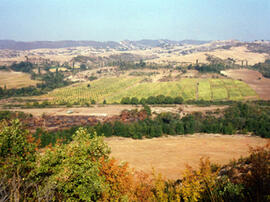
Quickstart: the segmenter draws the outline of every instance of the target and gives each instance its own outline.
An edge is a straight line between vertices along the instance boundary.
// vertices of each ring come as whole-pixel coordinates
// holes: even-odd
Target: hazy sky
[[[270,39],[270,0],[0,0],[0,39],[8,39],[28,41],[41,40],[95,40],[104,41],[111,40],[118,41],[122,40],[159,39],[181,40],[185,39],[212,40],[237,39],[240,40]]]

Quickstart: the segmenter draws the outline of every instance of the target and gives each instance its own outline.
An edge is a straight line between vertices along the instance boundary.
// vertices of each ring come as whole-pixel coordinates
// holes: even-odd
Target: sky
[[[0,40],[7,39],[20,41],[65,40],[84,40],[107,41],[137,40],[146,39],[159,39],[182,40],[186,39],[203,40],[224,40],[233,39],[245,41],[260,40],[270,40],[270,0],[0,0]]]

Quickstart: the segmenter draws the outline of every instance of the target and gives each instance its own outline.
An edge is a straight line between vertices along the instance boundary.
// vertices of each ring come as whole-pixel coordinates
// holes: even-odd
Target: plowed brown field
[[[230,70],[222,71],[222,73],[234,79],[240,79],[245,82],[252,88],[255,90],[260,97],[261,99],[268,100],[270,99],[270,79],[263,77],[262,74],[257,71],[246,69],[233,69],[235,70]]]

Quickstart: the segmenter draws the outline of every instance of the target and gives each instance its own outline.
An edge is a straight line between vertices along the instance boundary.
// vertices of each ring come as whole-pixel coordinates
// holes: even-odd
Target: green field
[[[183,78],[178,81],[166,82],[142,82],[143,77],[111,77],[107,78],[103,78],[95,81],[82,83],[54,90],[45,96],[52,98],[53,102],[59,104],[65,102],[73,104],[90,103],[92,99],[101,104],[105,100],[109,103],[120,102],[123,97],[129,97],[146,98],[150,96],[164,95],[173,97],[180,96],[185,100],[193,100],[197,99],[210,100],[242,100],[246,98],[257,98],[256,93],[245,83],[241,81],[229,79],[197,79]]]

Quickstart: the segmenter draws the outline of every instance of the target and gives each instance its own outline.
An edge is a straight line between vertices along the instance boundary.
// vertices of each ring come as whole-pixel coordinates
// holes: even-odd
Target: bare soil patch
[[[270,79],[263,77],[263,75],[259,72],[254,70],[244,69],[236,69],[232,70],[228,70],[222,71],[223,74],[228,76],[234,79],[238,79],[243,81],[247,83],[250,87],[254,89],[261,99],[268,100],[270,99]]]
[[[232,159],[236,159],[242,156],[247,156],[249,147],[247,146],[261,146],[267,143],[269,140],[258,137],[239,135],[229,135],[207,134],[193,134],[195,135],[177,136],[173,136],[158,138],[138,140],[135,140],[127,138],[120,138],[116,137],[110,138],[106,138],[105,140],[111,148],[112,151],[111,156],[121,161],[128,162],[131,167],[148,173],[152,173],[152,168],[154,168],[156,172],[160,173],[168,179],[176,179],[180,178],[187,164],[195,168],[198,166],[201,157],[209,157],[211,162],[221,164],[226,164]]]

